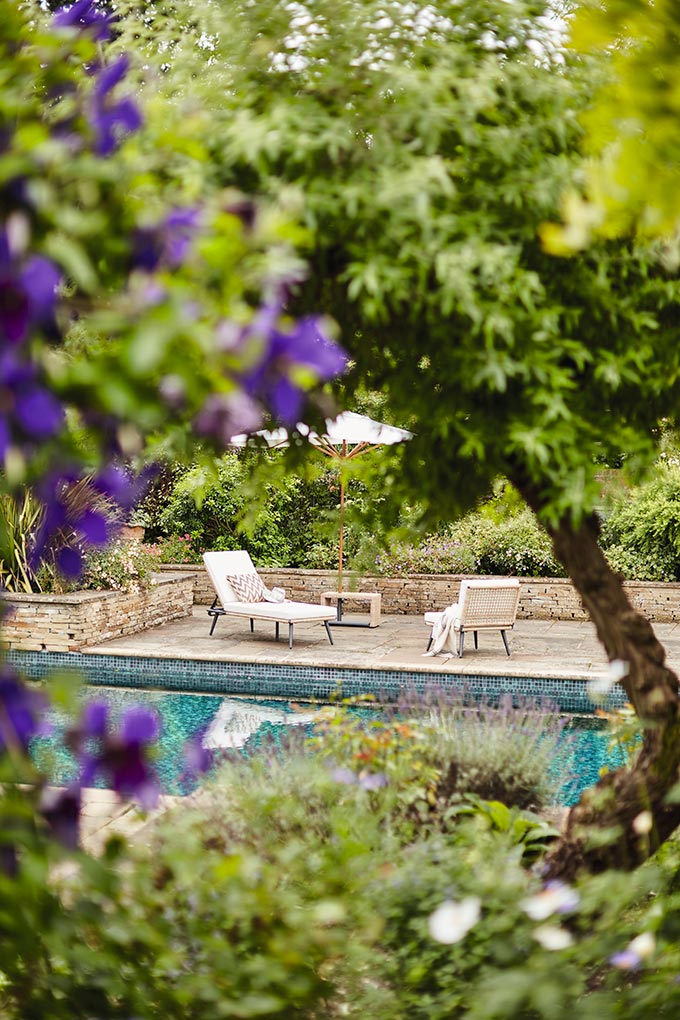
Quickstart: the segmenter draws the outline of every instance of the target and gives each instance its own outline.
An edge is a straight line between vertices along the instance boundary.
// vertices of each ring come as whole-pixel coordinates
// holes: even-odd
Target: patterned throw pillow
[[[255,573],[245,573],[247,574],[226,575],[226,579],[232,588],[239,601],[249,603],[261,602],[265,600],[265,587],[259,576]]]

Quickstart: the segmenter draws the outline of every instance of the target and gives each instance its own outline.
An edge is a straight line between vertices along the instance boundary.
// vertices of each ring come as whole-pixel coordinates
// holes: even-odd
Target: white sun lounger
[[[253,575],[257,579],[257,572],[248,553],[244,551],[204,552],[203,558],[207,571],[216,593],[216,597],[207,612],[213,618],[209,635],[213,634],[218,617],[223,616],[243,617],[250,620],[250,628],[253,633],[255,619],[275,622],[275,639],[279,639],[279,624],[288,623],[289,648],[293,648],[293,628],[295,623],[310,622],[320,622],[324,624],[329,641],[334,644],[328,622],[337,618],[336,608],[287,600],[279,602],[257,601],[242,601],[227,578],[242,575]]]

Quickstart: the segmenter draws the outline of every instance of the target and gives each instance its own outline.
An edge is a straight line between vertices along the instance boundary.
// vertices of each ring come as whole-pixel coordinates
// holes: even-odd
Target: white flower
[[[448,900],[441,904],[429,917],[428,924],[430,935],[438,942],[449,945],[454,944],[462,940],[468,932],[479,920],[481,911],[481,900],[475,896],[469,896],[458,902]]]
[[[632,827],[637,834],[642,835],[649,833],[653,827],[653,818],[652,813],[648,810],[642,810],[634,819],[632,823]]]
[[[608,676],[590,679],[587,684],[587,694],[591,701],[598,703],[605,700],[609,694],[613,685]]]
[[[637,955],[642,959],[649,957],[654,952],[656,944],[654,934],[650,932],[643,932],[631,941],[627,947],[628,951]]]
[[[542,925],[534,930],[533,936],[545,950],[556,951],[568,948],[573,944],[573,939],[570,933],[566,930],[560,927],[552,925]]]
[[[592,701],[597,703],[606,699],[614,685],[628,675],[630,668],[629,662],[619,659],[610,660],[606,675],[602,677],[598,677],[588,681],[587,688],[588,695]]]
[[[578,906],[580,898],[577,892],[567,885],[558,881],[548,883],[542,891],[531,897],[527,898],[520,902],[520,906],[531,919],[537,921],[542,921],[556,913],[565,913],[573,910]]]
[[[618,682],[628,675],[630,670],[630,665],[628,661],[619,659],[615,659],[610,661],[608,668],[608,675],[612,683],[612,684]]]

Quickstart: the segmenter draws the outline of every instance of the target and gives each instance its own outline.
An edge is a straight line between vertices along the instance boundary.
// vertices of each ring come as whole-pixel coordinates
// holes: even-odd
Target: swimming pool
[[[612,769],[623,764],[623,754],[618,749],[610,752],[603,724],[596,717],[583,680],[532,677],[441,674],[423,671],[388,670],[163,658],[85,653],[34,652],[10,650],[5,657],[29,679],[41,680],[55,670],[78,670],[89,686],[96,687],[93,696],[107,700],[114,717],[135,703],[155,707],[163,717],[156,766],[164,792],[187,794],[197,782],[184,774],[183,748],[186,741],[210,732],[210,741],[222,732],[222,752],[251,754],[263,742],[284,742],[290,726],[305,724],[304,714],[312,714],[333,697],[358,697],[371,693],[388,702],[410,691],[417,694],[437,685],[444,691],[462,691],[474,701],[493,704],[506,695],[516,702],[531,700],[548,701],[569,718],[562,755],[554,766],[563,781],[559,799],[564,805],[576,802],[582,790],[596,781],[603,766]],[[67,753],[55,748],[56,742],[36,741],[35,752],[41,762],[48,760],[46,772],[57,782],[65,782],[74,766]],[[617,684],[604,707],[618,709],[624,702],[624,693]],[[226,736],[227,724],[238,737]],[[219,758],[219,745],[214,743],[215,756]]]
[[[323,706],[312,702],[302,703],[283,699],[184,693],[99,686],[82,690],[81,698],[106,702],[114,721],[129,707],[140,704],[153,709],[160,719],[160,732],[154,764],[163,793],[186,795],[196,788],[199,779],[186,769],[183,750],[188,742],[198,740],[210,750],[216,763],[227,754],[241,753],[249,757],[264,748],[284,745],[292,728],[308,732]],[[602,721],[595,716],[570,716],[559,755],[553,764],[554,776],[559,785],[558,803],[569,805],[578,800],[582,790],[596,782],[602,767],[615,768],[624,762],[620,749],[608,750],[608,738]],[[33,759],[56,784],[63,785],[75,776],[75,761],[60,741],[65,717],[52,712],[53,733],[49,736],[34,739],[31,749]],[[367,712],[380,710],[365,708]]]

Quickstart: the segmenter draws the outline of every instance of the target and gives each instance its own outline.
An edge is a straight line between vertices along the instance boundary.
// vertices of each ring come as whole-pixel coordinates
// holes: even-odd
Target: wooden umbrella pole
[[[338,582],[338,592],[342,591],[343,550],[344,528],[345,481],[341,462],[340,479],[340,508],[339,557]],[[347,453],[347,443],[343,439],[342,450],[342,457],[345,458]]]

